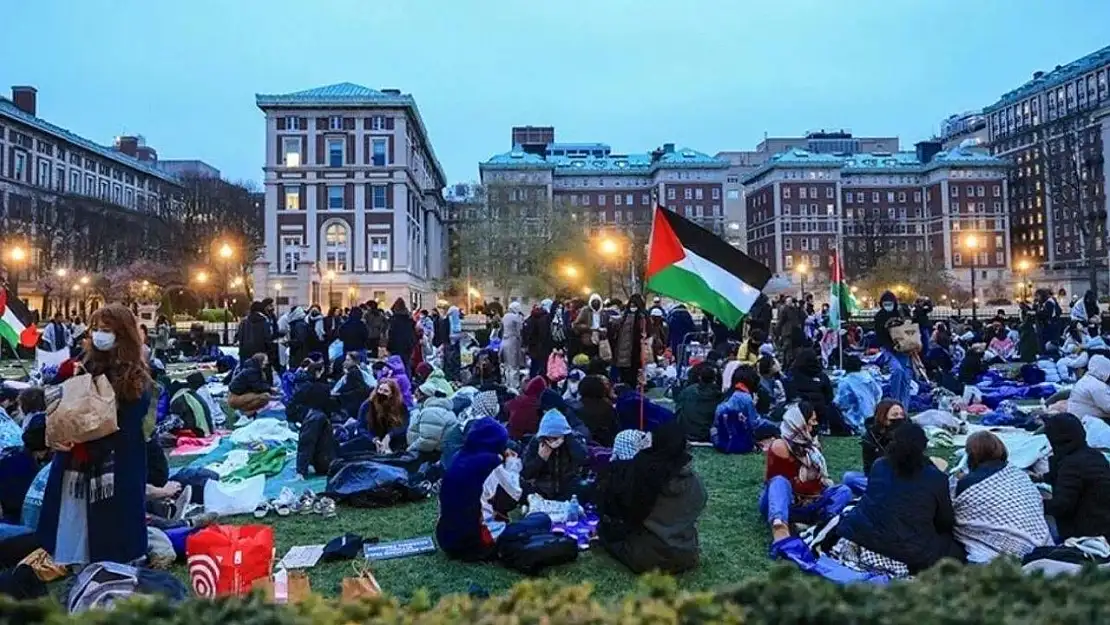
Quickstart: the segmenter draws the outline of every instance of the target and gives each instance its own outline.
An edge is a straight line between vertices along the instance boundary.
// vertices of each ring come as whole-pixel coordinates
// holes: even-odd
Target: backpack
[[[193,391],[189,389],[182,389],[175,394],[170,404],[170,411],[181,417],[185,429],[190,430],[200,437],[210,436],[214,430],[213,418],[209,411],[209,405]]]
[[[557,345],[563,345],[566,341],[566,330],[562,314],[556,314],[552,316],[551,327],[551,333],[552,341]]]
[[[555,350],[549,356],[547,362],[547,370],[546,375],[549,380],[556,383],[566,379],[568,374],[568,370],[565,357],[561,350]]]
[[[743,454],[752,452],[755,448],[755,443],[744,416],[738,412],[729,410],[714,418],[714,425],[710,432],[710,440],[717,451],[727,454]]]
[[[161,600],[176,603],[184,600],[188,593],[183,583],[168,572],[155,571],[107,561],[90,564],[81,571],[69,588],[67,607],[69,614],[76,614],[92,609],[109,609],[115,602],[126,599],[136,594],[159,595]]]

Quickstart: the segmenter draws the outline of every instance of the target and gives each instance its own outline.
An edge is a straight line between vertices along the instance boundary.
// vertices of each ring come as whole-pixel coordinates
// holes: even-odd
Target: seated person
[[[819,358],[813,349],[808,347],[797,350],[786,386],[786,397],[789,402],[806,401],[816,410],[821,430],[834,435],[847,435],[853,433],[845,423],[835,403],[832,385],[822,366]]]
[[[777,437],[780,429],[778,425],[763,418],[756,409],[755,396],[752,389],[758,387],[759,377],[754,367],[747,365],[742,365],[733,371],[732,384],[732,392],[714,409],[714,425],[719,433],[723,425],[720,420],[727,419],[731,414],[741,418],[746,429],[753,442],[764,441]],[[715,445],[720,444],[714,440]]]
[[[759,413],[764,416],[770,416],[775,410],[785,406],[786,402],[786,395],[781,373],[781,365],[772,353],[762,355],[759,360],[757,366],[759,377],[759,389],[753,389],[757,397],[756,408]]]
[[[686,430],[679,422],[672,421],[660,425],[652,434],[651,445],[628,460],[613,460],[602,495],[599,535],[602,544],[610,555],[638,574],[653,570],[674,574],[696,568],[700,560],[697,521],[707,503],[707,493],[700,478],[693,468],[692,459],[686,448]]]
[[[338,413],[337,403],[331,395],[328,385],[321,379],[300,387],[295,395],[295,400],[302,415],[302,422],[298,432],[298,441],[296,463],[296,474],[302,478],[309,475],[308,470],[312,468],[316,476],[327,475],[332,461],[336,458],[338,448],[332,425],[332,415]],[[340,416],[336,421],[340,421],[346,417]]]
[[[929,568],[946,556],[963,562],[967,558],[963,547],[952,534],[955,522],[947,476],[936,467],[925,454],[927,438],[923,429],[916,424],[908,423],[896,429],[884,456],[873,465],[869,478],[866,493],[856,507],[843,515],[837,530],[841,537],[863,548],[904,564],[912,575]]]
[[[875,409],[882,396],[882,387],[868,371],[863,370],[862,360],[853,355],[844,356],[843,364],[844,368],[847,373],[839,383],[836,394],[835,403],[849,426],[857,433],[864,431],[865,420],[870,418],[874,415]]]
[[[986,361],[991,364],[1008,362],[1014,358],[1016,354],[1016,342],[1011,338],[1009,329],[1002,323],[993,323],[988,333],[988,342],[986,355]]]
[[[267,406],[271,400],[272,387],[264,373],[267,369],[268,361],[266,354],[258,353],[245,360],[234,374],[228,387],[228,403],[229,407],[249,415],[253,415]]]
[[[763,332],[757,329],[753,329],[749,334],[748,338],[740,345],[735,359],[742,364],[755,365],[760,357],[760,350],[766,338]]]
[[[591,438],[591,433],[584,423],[579,417],[577,413],[568,403],[556,389],[550,388],[546,388],[541,395],[540,406],[541,413],[545,414],[550,410],[556,410],[565,416],[574,434],[584,443],[588,442]]]
[[[719,387],[717,369],[709,363],[701,363],[695,367],[690,376],[691,383],[680,392],[675,402],[675,410],[676,420],[683,425],[688,440],[702,442],[708,441],[715,414],[722,397]]]
[[[865,431],[860,440],[863,472],[845,472],[844,483],[860,494],[866,490],[868,478],[875,462],[885,454],[893,439],[893,433],[907,422],[905,410],[899,402],[889,399],[880,401],[875,410],[874,416],[865,421]]]
[[[584,443],[574,434],[566,418],[558,410],[549,410],[541,421],[536,435],[530,442],[522,455],[523,465],[521,476],[526,492],[537,494],[549,500],[566,501],[574,494],[574,483],[580,470],[586,463],[587,453]]]
[[[416,411],[411,419],[407,433],[408,450],[424,454],[434,455],[437,460],[443,449],[443,440],[447,429],[456,424],[458,419],[451,409],[451,400],[444,397],[432,397],[424,401],[423,407]]]
[[[385,454],[404,451],[408,445],[406,432],[408,414],[403,402],[401,392],[396,382],[391,377],[380,380],[372,395],[359,408],[357,423],[358,429],[367,433],[372,438],[376,452]]]
[[[445,469],[449,468],[464,444],[469,425],[476,420],[484,418],[496,419],[500,409],[496,393],[492,391],[486,391],[475,394],[472,400],[466,408],[457,413],[457,421],[446,428],[440,445],[442,452],[440,461]],[[464,392],[460,390],[452,400],[452,406],[461,397],[465,396]]]
[[[343,364],[343,375],[330,392],[336,399],[339,408],[348,418],[357,415],[361,406],[370,396],[372,390],[371,385],[367,382],[368,374],[364,376],[364,371],[357,353],[349,353],[346,357]]]
[[[1086,350],[1087,344],[1090,339],[1085,326],[1082,322],[1075,321],[1065,334],[1066,339],[1061,350],[1062,357],[1057,361],[1057,368],[1061,381],[1069,382],[1075,380],[1077,371],[1087,367],[1090,357]]]
[[[436,540],[439,547],[451,559],[474,562],[492,559],[496,553],[496,543],[483,511],[484,484],[493,472],[510,458],[507,448],[509,438],[505,427],[492,418],[484,417],[475,420],[468,425],[463,446],[445,472],[439,494],[439,518],[436,525]]]
[[[1088,364],[1087,371],[1071,390],[1067,405],[1068,412],[1079,417],[1089,416],[1104,419],[1110,419],[1110,386],[1107,381],[1110,377],[1110,360],[1104,356],[1098,355],[1091,358]]]
[[[214,419],[209,404],[198,392],[206,384],[203,375],[199,374],[190,375],[186,381],[186,386],[177,390],[170,399],[170,412],[181,418],[183,430],[187,430],[197,437],[208,437],[215,431]]]
[[[507,426],[511,439],[519,441],[536,433],[540,420],[540,399],[548,384],[542,376],[536,376],[526,383],[523,393],[505,404],[504,409],[508,416]]]
[[[23,428],[13,417],[20,393],[15,389],[0,385],[0,449],[21,446]]]
[[[1058,543],[1070,538],[1096,536],[1110,536],[1110,465],[1102,453],[1088,446],[1085,427],[1075,414],[1061,413],[1046,419],[1044,430],[1052,449],[1046,481],[1052,488],[1051,498],[1044,500],[1044,511]]]
[[[958,368],[957,378],[959,383],[965,387],[975,385],[982,374],[986,372],[989,368],[984,362],[984,354],[985,350],[983,344],[975,344],[968,348],[965,355]]]
[[[581,407],[579,411],[579,416],[591,434],[591,440],[601,446],[611,448],[617,433],[617,420],[608,379],[604,377],[591,375],[583,378],[578,387]]]
[[[443,371],[437,367],[428,366],[430,370],[423,382],[419,384],[418,391],[426,397],[437,397],[450,398],[455,394],[455,390],[451,384],[447,379]],[[422,363],[423,366],[428,363]]]
[[[291,398],[286,408],[287,420],[291,423],[301,423],[308,409],[303,400],[301,394],[324,380],[325,367],[324,363],[306,358],[294,372],[293,377]]]
[[[852,498],[851,490],[842,485],[834,485],[829,477],[826,461],[821,451],[816,431],[818,422],[815,409],[805,401],[787,408],[780,426],[781,438],[773,442],[766,452],[765,487],[759,502],[760,511],[771,527],[774,541],[790,536],[790,522],[814,523],[838,515]]]
[[[966,549],[968,561],[972,563],[986,563],[1001,555],[1010,555],[1020,559],[1036,548],[1052,544],[1049,530],[1045,519],[1041,495],[1027,473],[1007,463],[1007,449],[1001,440],[990,431],[977,431],[969,437],[966,443],[969,473],[958,480],[953,497],[955,521],[954,536]]]

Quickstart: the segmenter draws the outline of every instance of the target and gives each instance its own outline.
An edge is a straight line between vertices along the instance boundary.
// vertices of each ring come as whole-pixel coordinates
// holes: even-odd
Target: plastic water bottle
[[[574,495],[568,504],[567,508],[565,524],[567,528],[572,530],[578,526],[580,515],[580,507],[576,495]]]

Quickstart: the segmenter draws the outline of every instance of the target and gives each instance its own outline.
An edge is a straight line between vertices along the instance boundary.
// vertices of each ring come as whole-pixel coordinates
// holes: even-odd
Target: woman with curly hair
[[[100,439],[84,443],[59,442],[54,445],[55,453],[44,495],[38,532],[39,541],[59,565],[84,564],[97,561],[129,563],[145,556],[147,552],[145,501],[147,469],[144,423],[151,401],[152,381],[144,358],[137,320],[127,307],[114,304],[95,310],[89,321],[90,333],[85,343],[83,367],[92,376],[106,376],[116,396],[118,431]]]
[[[403,402],[399,386],[393,379],[385,378],[379,381],[372,395],[360,406],[358,418],[358,427],[372,437],[378,452],[385,453],[404,451],[407,446],[406,431],[408,423],[408,413]]]

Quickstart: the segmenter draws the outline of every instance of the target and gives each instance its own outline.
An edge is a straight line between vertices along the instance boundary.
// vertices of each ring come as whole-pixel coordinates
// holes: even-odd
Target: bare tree
[[[893,249],[897,227],[896,222],[876,206],[869,209],[859,208],[851,220],[846,220],[844,225],[847,250],[845,254],[845,272],[849,279],[864,275],[876,269]]]

